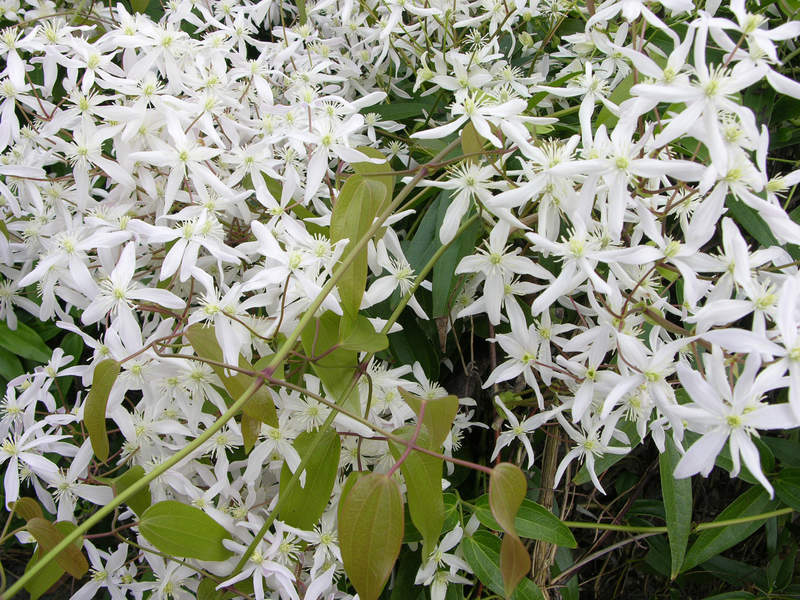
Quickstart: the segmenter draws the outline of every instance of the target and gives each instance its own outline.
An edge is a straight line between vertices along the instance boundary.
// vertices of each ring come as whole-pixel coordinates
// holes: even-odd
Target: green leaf
[[[43,518],[35,517],[27,521],[26,528],[39,544],[39,551],[43,557],[65,538],[64,533],[52,523]],[[76,546],[71,544],[57,555],[55,560],[60,567],[75,578],[79,579],[88,572],[89,566],[80,549],[80,545]]]
[[[64,570],[57,561],[50,561],[37,574],[25,584],[25,588],[28,592],[30,596],[30,600],[37,600],[51,588],[61,577],[64,572]],[[56,529],[65,536],[78,526],[70,522],[63,521],[54,523]],[[25,572],[29,570],[43,557],[43,549],[39,547],[26,565]],[[82,546],[82,538],[80,537],[72,542],[75,549],[79,554]]]
[[[671,557],[671,576],[673,580],[680,573],[687,547],[691,527],[692,507],[692,493],[691,478],[675,479],[673,473],[677,464],[681,457],[673,440],[668,436],[665,451],[659,457],[661,483]]]
[[[465,559],[481,582],[493,592],[497,594],[504,594],[503,578],[499,567],[501,547],[501,542],[496,536],[485,530],[478,530],[470,537],[465,537],[462,541],[460,546]],[[538,587],[529,578],[523,578],[510,600],[543,600],[544,598]]]
[[[416,575],[421,565],[420,553],[411,551],[405,546],[401,552],[392,582],[392,590],[388,600],[426,600],[427,596],[425,592],[425,587],[415,584]]]
[[[198,587],[196,595],[196,600],[228,600],[237,597],[237,594],[229,590],[217,590],[216,588],[218,584],[216,581],[207,578],[202,580]]]
[[[515,517],[515,525],[518,535],[523,538],[541,540],[560,546],[571,548],[575,548],[577,543],[570,529],[560,521],[558,517],[544,507],[525,497]],[[500,526],[494,518],[491,512],[488,495],[483,495],[475,501],[476,510],[474,514],[483,525],[494,530],[501,530]]]
[[[369,107],[368,112],[377,112],[383,120],[402,120],[423,115],[423,111],[430,111],[434,108],[435,101],[433,97],[422,97],[406,102],[399,102]]]
[[[151,506],[142,514],[139,526],[141,534],[160,551],[170,555],[209,561],[223,561],[230,557],[232,553],[222,545],[222,540],[230,539],[230,535],[224,527],[200,509],[176,501],[168,500],[159,502]]]
[[[356,174],[347,179],[338,196],[331,215],[330,234],[331,243],[347,238],[349,241],[341,257],[347,257],[359,240],[366,234],[385,199],[387,186],[379,180],[368,179]],[[338,285],[342,308],[346,312],[354,315],[358,313],[366,286],[367,270],[367,249],[365,245],[358,253],[355,259],[339,280]]]
[[[197,355],[204,359],[220,363],[224,362],[223,353],[216,338],[215,329],[196,322],[185,330],[185,334]],[[261,386],[243,406],[243,413],[254,419],[273,427],[278,427],[278,420],[276,410],[270,394],[265,386]],[[229,375],[223,367],[216,365],[210,365],[220,379],[228,393],[234,401],[243,395],[253,382],[254,378],[239,372]],[[254,371],[253,366],[240,354],[238,368],[249,371]]]
[[[258,419],[247,414],[242,414],[240,423],[245,453],[249,454],[257,442],[260,434],[262,422]]]
[[[345,350],[349,350],[359,352],[380,352],[388,347],[388,337],[384,334],[376,332],[371,322],[365,316],[358,314],[348,334],[341,342],[340,347]]]
[[[441,484],[443,463],[442,459],[420,452],[412,450],[400,467],[407,487],[407,500],[412,522],[423,537],[422,556],[428,556],[438,541],[445,519],[443,493]],[[399,460],[407,447],[390,440],[389,445],[391,453],[395,460]],[[393,433],[406,439],[412,439],[415,427],[410,425],[396,429]],[[431,440],[423,428],[417,438],[417,445],[430,449]]]
[[[443,493],[444,515],[445,519],[442,529],[444,531],[451,531],[461,522],[459,501],[455,494],[451,493]],[[406,517],[404,527],[404,543],[418,542],[422,541],[422,536],[411,520],[407,504],[406,507]]]
[[[400,490],[396,482],[385,474],[370,473],[360,476],[341,499],[338,511],[338,538],[345,571],[362,600],[376,600],[385,586],[401,548],[403,533],[403,504]]]
[[[25,369],[17,356],[4,348],[0,347],[0,377],[6,380],[10,380],[25,372]]]
[[[681,571],[686,571],[700,564],[745,539],[761,527],[766,519],[762,519],[738,524],[703,530],[687,552]],[[773,510],[777,506],[777,501],[771,501],[766,491],[760,487],[752,487],[736,499],[722,511],[714,522],[756,515]]]
[[[357,352],[341,348],[339,343],[340,317],[330,311],[326,311],[318,319],[311,321],[302,333],[302,343],[306,356],[316,358],[312,363],[312,368],[324,385],[326,389],[340,405],[358,412],[361,408],[358,404],[358,394],[351,394],[352,402],[349,406],[343,397],[349,386],[358,362]]]
[[[304,432],[297,436],[293,445],[302,459],[310,453],[305,468],[305,487],[299,481],[289,493],[284,492],[292,473],[284,462],[280,476],[280,495],[286,499],[280,510],[280,518],[289,525],[308,531],[312,530],[327,506],[337,477],[341,444],[337,433],[330,428],[319,432]]]
[[[107,460],[109,455],[109,444],[106,427],[106,408],[110,392],[120,372],[120,364],[112,359],[105,359],[95,366],[92,383],[92,387],[87,397],[84,407],[84,424],[89,435],[95,456],[102,461]]]
[[[735,198],[729,196],[726,200],[726,204],[734,220],[740,225],[763,246],[768,247],[778,244],[769,227],[756,210],[750,207],[743,202]]]
[[[516,515],[527,491],[527,480],[519,467],[510,463],[500,463],[493,468],[490,478],[489,497],[489,502],[492,514],[505,533],[501,546],[500,565],[503,580],[505,597],[510,597],[517,585],[525,576],[531,567],[530,558],[526,548],[517,535],[515,524]]]
[[[777,496],[784,504],[800,512],[800,468],[784,468],[772,482]]]
[[[131,6],[134,12],[142,14],[146,13],[150,0],[131,0]]]
[[[423,415],[423,425],[430,434],[430,449],[437,450],[441,447],[451,430],[452,424],[458,409],[458,397],[453,395],[432,399],[425,399],[425,411]],[[418,416],[422,407],[423,399],[402,389],[398,388],[403,399],[414,411]]]
[[[433,270],[432,283],[433,317],[440,317],[448,315],[450,310],[450,302],[454,295],[460,282],[459,278],[455,276],[455,270],[462,258],[475,252],[475,244],[481,228],[480,222],[476,221],[463,231],[459,237],[444,252],[434,266]]]
[[[4,321],[0,321],[0,347],[4,348],[17,356],[35,361],[41,363],[46,363],[50,360],[52,352],[38,334],[32,329],[23,323],[18,321],[16,330],[11,330]]]
[[[115,496],[120,494],[147,474],[141,465],[137,465],[132,467],[127,471],[113,480],[112,486]],[[149,486],[145,486],[131,497],[127,500],[127,504],[136,515],[140,517],[151,506],[152,500]]]
[[[80,362],[84,347],[84,341],[79,335],[72,333],[68,333],[63,339],[60,344],[61,348],[63,349],[65,354],[74,357],[70,364],[76,364]]]
[[[15,502],[11,503],[11,510],[26,521],[27,521],[33,518],[44,518],[44,514],[42,509],[38,502],[32,498],[28,497],[21,497]]]
[[[470,120],[463,128],[461,131],[461,146],[464,154],[474,154],[483,151],[484,140],[477,132]],[[477,155],[465,159],[472,162],[479,162],[481,157]]]
[[[351,164],[354,171],[366,179],[371,179],[381,183],[385,188],[384,198],[378,209],[379,214],[388,204],[393,196],[396,179],[394,175],[374,175],[377,173],[386,173],[393,170],[385,155],[378,150],[374,148],[366,146],[358,146],[356,149],[371,158],[376,159],[382,159],[384,163],[356,162]]]

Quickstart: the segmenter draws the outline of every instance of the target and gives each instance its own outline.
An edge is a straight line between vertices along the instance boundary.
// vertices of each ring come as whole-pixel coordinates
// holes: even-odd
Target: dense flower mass
[[[708,475],[724,448],[736,476],[743,465],[771,495],[775,492],[759,460],[758,432],[800,427],[800,226],[787,212],[800,171],[783,172],[769,161],[770,133],[744,99],[748,90],[765,84],[777,94],[800,99],[800,84],[781,72],[781,56],[794,50],[800,27],[771,5],[758,10],[746,2],[609,0],[599,5],[556,1],[373,1],[175,0],[170,2],[88,3],[80,9],[45,0],[2,1],[0,44],[0,314],[24,364],[3,344],[0,374],[8,383],[0,411],[0,446],[5,508],[26,496],[63,522],[78,523],[122,493],[118,477],[127,471],[148,478],[149,502],[175,501],[199,509],[228,533],[217,558],[155,551],[138,507],[123,502],[110,528],[125,535],[82,542],[92,568],[72,597],[194,598],[205,581],[237,598],[350,598],[348,551],[337,532],[345,476],[357,470],[391,475],[411,504],[415,486],[388,431],[426,441],[446,462],[444,489],[465,436],[493,424],[500,431],[483,464],[504,454],[530,469],[540,460],[531,443],[538,430],[559,431],[565,443],[552,484],[561,485],[572,463],[582,463],[600,493],[601,459],[626,454],[639,444],[675,445],[681,455],[674,476]],[[405,540],[420,556],[410,580],[429,587],[434,600],[477,580],[461,546],[479,527],[460,504],[434,540]],[[441,437],[422,417],[446,396],[444,373],[477,368],[458,336],[482,322],[494,349],[481,383],[495,398],[488,408],[462,393]],[[312,523],[275,508],[282,496],[315,484],[304,470],[314,435],[332,428],[338,460],[318,518]],[[410,325],[416,318],[439,336],[421,345],[453,349],[443,366],[426,359]],[[30,340],[44,331],[61,342],[51,357]],[[224,416],[241,394],[253,395],[242,414]]]

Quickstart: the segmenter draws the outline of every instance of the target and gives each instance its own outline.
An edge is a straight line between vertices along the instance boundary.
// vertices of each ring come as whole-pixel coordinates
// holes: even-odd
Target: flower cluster
[[[356,240],[336,235],[333,214],[354,171],[383,180],[398,172],[416,195],[382,222],[365,248],[366,287],[359,307],[377,333],[401,331],[392,310],[403,297],[418,319],[437,317],[444,343],[485,314],[499,358],[482,381],[496,398],[496,414],[507,423],[489,461],[509,447],[524,450],[529,468],[536,460],[530,435],[545,425],[559,428],[571,443],[554,476],[558,486],[572,461],[584,462],[596,489],[604,491],[595,462],[606,454],[622,455],[649,439],[662,451],[669,436],[682,453],[674,476],[708,475],[727,444],[735,476],[743,465],[771,493],[754,440],[759,431],[800,427],[800,278],[796,261],[800,227],[787,213],[786,193],[800,181],[800,170],[781,174],[768,165],[769,132],[743,100],[743,92],[764,82],[778,93],[800,99],[800,85],[781,73],[781,51],[800,35],[800,26],[768,11],[750,13],[744,2],[610,0],[590,8],[554,0],[274,2],[270,0],[171,1],[156,18],[111,3],[73,14],[48,1],[4,1],[0,42],[0,317],[12,332],[45,321],[72,343],[32,370],[3,367],[8,384],[0,412],[5,506],[30,495],[60,521],[74,521],[115,498],[109,478],[117,469],[138,467],[147,475],[210,428],[231,405],[233,369],[263,370],[310,309],[343,322],[353,317],[334,274]],[[195,452],[148,484],[153,501],[174,500],[199,508],[230,532],[228,561],[165,560],[138,531],[133,510],[114,517],[131,531],[115,547],[84,541],[93,574],[72,598],[92,598],[103,588],[114,598],[194,598],[205,575],[240,597],[295,599],[348,598],[335,525],[344,476],[353,470],[395,474],[395,459],[380,432],[416,423],[406,392],[432,402],[449,394],[408,354],[362,355],[349,415],[331,413],[341,394],[324,375],[320,331],[304,336],[284,368],[289,385],[268,387],[277,419],[247,431],[244,420],[230,419]],[[303,460],[297,438],[328,424],[340,435],[341,451],[334,490],[318,523],[305,530],[274,519],[285,467],[294,472]],[[449,584],[470,584],[474,575],[458,549],[468,523],[456,523],[420,562],[416,579],[442,600]],[[85,429],[89,389],[98,366],[107,359],[120,364],[104,409],[117,439],[110,458],[99,460]],[[417,212],[425,215],[433,246],[454,245],[473,227],[478,241],[462,251],[443,292],[417,275],[425,265]],[[452,458],[479,407],[463,397],[442,452]],[[210,327],[220,355],[213,360],[193,346],[187,328]],[[449,299],[443,316],[430,307],[430,290]],[[553,41],[552,33],[567,19],[573,32]],[[437,211],[423,212],[437,190]],[[463,154],[449,152],[460,135]]]

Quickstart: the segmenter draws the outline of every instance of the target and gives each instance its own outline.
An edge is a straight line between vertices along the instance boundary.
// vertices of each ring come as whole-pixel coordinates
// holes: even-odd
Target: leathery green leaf
[[[360,175],[352,175],[346,182],[339,193],[331,215],[330,234],[331,243],[345,239],[349,240],[342,257],[348,256],[360,238],[366,234],[383,203],[387,188],[383,183],[374,179],[368,179]],[[367,248],[363,247],[339,281],[338,286],[343,311],[354,315],[358,313],[366,286],[367,270]]]
[[[87,397],[84,407],[84,424],[89,435],[95,456],[101,461],[105,461],[109,455],[109,444],[106,427],[106,409],[110,392],[120,372],[120,364],[112,359],[106,359],[96,365],[93,376],[92,387]]]
[[[127,471],[113,480],[112,489],[117,496],[146,475],[144,468],[140,464],[132,467]],[[137,516],[141,516],[147,508],[151,506],[152,500],[149,485],[136,492],[132,497],[128,499],[127,504],[134,512]]]
[[[168,500],[151,505],[142,515],[140,522],[140,533],[157,549],[170,555],[209,561],[223,561],[231,555],[230,551],[223,546],[222,541],[231,537],[224,527],[200,509],[176,501]]]
[[[39,552],[43,555],[47,553],[63,540],[65,536],[54,524],[40,517],[34,517],[27,521],[26,528],[39,544]],[[62,569],[77,579],[79,579],[85,575],[89,568],[88,563],[83,555],[79,546],[69,545],[56,556],[56,562]]]
[[[577,543],[572,533],[567,526],[563,524],[559,518],[544,507],[525,497],[516,515],[515,525],[518,535],[523,538],[542,540],[560,546],[575,548]],[[476,509],[474,514],[483,525],[494,530],[502,529],[493,516],[490,508],[488,495],[483,495],[474,501]]]
[[[345,571],[362,600],[376,600],[385,586],[401,548],[404,522],[402,497],[397,482],[384,474],[370,473],[360,476],[341,499],[338,512],[338,538]]]
[[[490,590],[496,594],[504,594],[503,580],[499,566],[500,560],[501,542],[495,535],[485,530],[479,530],[469,537],[464,537],[460,545],[465,559],[472,569],[479,580]],[[544,600],[540,589],[529,578],[523,578],[512,595],[510,600]]]
[[[441,483],[443,460],[424,453],[412,450],[400,467],[407,487],[407,499],[411,520],[423,538],[423,557],[427,557],[438,541],[445,519],[443,492]],[[394,459],[398,460],[404,452],[406,447],[400,443],[389,441],[389,447]],[[412,439],[415,426],[405,426],[395,430],[393,433],[408,440]],[[430,449],[430,438],[423,428],[418,436],[416,442],[418,446]]]
[[[280,512],[280,518],[289,525],[308,531],[312,530],[328,504],[338,471],[341,443],[338,435],[332,428],[317,432],[303,432],[294,440],[294,446],[300,456],[304,458],[310,453],[304,472],[304,485],[299,481],[288,494],[284,491],[292,474],[285,462],[282,468],[280,478],[280,496],[286,497]]]
[[[501,547],[500,558],[500,566],[503,580],[505,597],[510,597],[517,585],[531,568],[530,558],[516,531],[515,518],[527,491],[527,482],[525,476],[517,466],[510,463],[500,463],[493,468],[490,478],[489,499],[490,507],[493,515],[505,533]]]
[[[213,327],[207,327],[200,323],[195,323],[186,329],[185,334],[196,353],[202,358],[219,363],[224,362],[222,350],[219,345]],[[273,427],[278,427],[278,420],[275,407],[268,390],[265,386],[261,386],[244,405],[243,414]],[[235,372],[226,373],[223,367],[216,365],[211,365],[213,369],[220,379],[231,398],[235,400],[244,394],[253,382],[253,378],[243,373]],[[243,370],[254,371],[253,366],[240,354],[238,367]]]
[[[432,399],[424,399],[399,388],[400,396],[419,416],[423,402],[425,402],[425,410],[423,416],[423,423],[430,435],[430,449],[437,450],[441,447],[451,430],[452,424],[458,409],[458,398],[453,395]]]
[[[673,473],[677,464],[680,459],[680,455],[673,440],[668,436],[665,451],[659,456],[659,463],[663,502],[665,510],[671,558],[671,578],[674,579],[680,572],[687,546],[691,527],[692,507],[692,487],[690,478],[680,479],[675,479]]]
[[[773,482],[776,493],[779,499],[787,505],[800,512],[800,468],[784,468]]]
[[[765,519],[703,530],[690,547],[686,554],[681,571],[686,571],[704,562],[750,536],[764,524]],[[768,493],[761,486],[751,488],[741,495],[724,509],[714,521],[722,521],[742,517],[751,516],[774,510],[779,503],[775,500],[770,500]]]
[[[29,359],[41,363],[46,363],[50,360],[52,352],[36,331],[21,322],[17,322],[17,327],[13,330],[9,328],[5,321],[0,321],[0,346],[20,357]]]

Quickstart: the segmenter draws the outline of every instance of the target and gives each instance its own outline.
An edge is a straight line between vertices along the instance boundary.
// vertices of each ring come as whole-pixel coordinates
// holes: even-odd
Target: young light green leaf
[[[376,600],[386,584],[402,545],[404,519],[402,497],[397,483],[385,474],[370,473],[359,477],[341,498],[338,513],[338,538],[345,571],[362,600]]]
[[[260,420],[245,413],[241,415],[240,425],[242,434],[244,451],[248,454],[253,448],[258,440],[260,433],[262,424]]]
[[[105,461],[109,455],[109,443],[106,428],[106,408],[110,392],[120,372],[120,364],[112,359],[105,359],[95,366],[92,383],[92,387],[87,397],[84,407],[84,424],[89,435],[95,456],[101,461]]]
[[[37,600],[48,591],[61,577],[64,573],[64,570],[57,561],[50,561],[37,575],[25,584],[25,589],[30,595],[29,600]],[[74,523],[64,521],[54,523],[57,530],[65,536],[77,527]],[[42,555],[42,548],[39,547],[28,562],[25,570],[27,571],[41,559]],[[72,543],[76,551],[80,552],[82,544],[82,539],[78,538]]]
[[[490,590],[496,594],[504,594],[504,586],[501,571],[499,566],[501,558],[501,542],[496,536],[485,530],[478,530],[470,537],[465,537],[462,541],[460,547],[463,553],[464,558],[480,581]],[[510,600],[543,600],[544,598],[538,587],[529,578],[523,578],[512,595]]]
[[[525,497],[519,509],[514,522],[518,535],[523,538],[542,540],[560,546],[571,548],[575,548],[577,543],[572,533],[567,526],[562,523],[558,517],[542,506]],[[494,530],[500,530],[501,526],[494,518],[490,508],[488,495],[483,495],[474,502],[476,509],[474,514],[483,525]]]
[[[388,337],[384,334],[375,331],[374,327],[369,320],[365,316],[358,314],[347,336],[340,342],[340,347],[345,350],[349,350],[359,352],[380,352],[388,347]]]
[[[471,121],[470,120],[463,128],[461,132],[461,144],[462,150],[465,155],[477,153],[483,151],[484,140],[476,131]],[[482,158],[477,155],[465,159],[472,162],[479,162]]]
[[[341,349],[339,336],[340,326],[340,317],[330,311],[326,311],[317,319],[310,322],[302,332],[302,342],[304,350],[307,356],[315,359],[312,363],[312,368],[324,385],[329,394],[338,402],[343,402],[342,398],[348,388],[358,362],[357,351]],[[357,394],[351,394],[352,403],[349,407],[346,401],[342,405],[355,410],[359,410]]]
[[[150,0],[131,0],[131,6],[134,12],[142,14],[146,13]]]
[[[230,551],[223,546],[222,541],[231,537],[224,527],[200,509],[176,501],[168,500],[159,502],[151,506],[142,514],[139,526],[141,534],[160,551],[170,555],[209,561],[223,561],[231,555]]]
[[[29,497],[21,497],[16,501],[11,503],[10,507],[12,511],[22,518],[27,521],[33,518],[44,518],[43,510],[37,501]]]
[[[515,518],[527,491],[527,480],[519,467],[510,463],[500,463],[493,468],[490,478],[489,497],[489,502],[492,514],[505,533],[501,548],[500,565],[503,580],[505,597],[510,597],[517,585],[531,568],[530,557],[524,545],[518,537],[515,524]]]
[[[425,399],[425,411],[423,415],[423,424],[430,436],[430,449],[439,450],[450,432],[452,424],[458,409],[458,396],[450,395],[434,399]],[[423,399],[399,387],[401,397],[419,416]]]
[[[423,556],[428,556],[438,541],[445,519],[443,493],[441,484],[443,460],[433,456],[412,450],[400,467],[407,487],[407,499],[411,520],[423,538]],[[399,459],[405,451],[406,446],[390,440],[389,447],[395,460]],[[393,433],[406,439],[412,439],[415,427],[406,426],[395,430]],[[417,438],[417,444],[422,447],[429,448],[430,440],[428,434],[423,429]]]
[[[692,507],[692,491],[691,478],[675,479],[673,473],[677,464],[681,457],[672,438],[667,437],[665,451],[659,456],[659,463],[663,502],[666,515],[671,558],[671,578],[674,580],[680,572],[686,551],[691,527]]]
[[[51,550],[64,539],[64,534],[52,523],[43,518],[35,517],[27,521],[26,528],[39,544],[39,551],[42,556]],[[78,580],[85,575],[89,568],[88,563],[83,555],[79,546],[69,545],[56,556],[56,561],[61,568]]]
[[[132,467],[127,471],[113,480],[112,487],[115,495],[119,495],[126,489],[141,479],[146,475],[144,468],[140,464]],[[145,486],[131,497],[127,500],[127,504],[139,518],[151,505],[152,500],[149,486]]]
[[[385,188],[385,192],[383,200],[378,209],[378,213],[382,211],[392,198],[396,179],[394,175],[375,175],[379,173],[387,173],[392,171],[391,166],[384,154],[374,148],[366,146],[358,146],[356,149],[371,158],[376,159],[382,159],[386,162],[381,163],[357,162],[351,164],[354,172],[362,176],[380,182]]]
[[[366,234],[384,201],[387,188],[383,183],[375,179],[368,179],[360,175],[352,175],[346,182],[339,193],[331,215],[330,233],[331,243],[344,239],[349,240],[342,257],[348,256],[360,238]],[[367,268],[367,248],[364,247],[340,279],[338,285],[342,308],[346,312],[354,315],[358,313],[366,286]]]
[[[690,547],[686,554],[681,571],[686,571],[700,564],[734,545],[748,537],[764,524],[764,519],[704,530]],[[765,490],[759,486],[751,488],[741,495],[720,513],[715,522],[756,515],[773,510],[778,504],[776,500],[770,500],[769,496]]]
[[[328,504],[337,477],[341,444],[338,434],[331,429],[314,432],[304,432],[297,436],[293,444],[299,455],[303,458],[310,453],[305,469],[305,485],[296,484],[288,494],[285,490],[292,473],[284,462],[280,476],[280,496],[286,498],[280,510],[280,518],[289,525],[308,531],[312,530]]]
[[[52,353],[50,349],[38,333],[23,323],[19,321],[15,330],[11,330],[3,319],[0,323],[0,346],[20,357],[32,360],[41,363],[47,363],[50,359]]]
[[[202,358],[223,364],[223,354],[216,337],[213,327],[208,327],[200,323],[196,323],[185,329],[185,334],[196,353]],[[243,413],[268,425],[278,427],[278,419],[274,404],[266,387],[262,385],[251,397],[243,407]],[[243,395],[253,382],[253,378],[243,373],[238,372],[229,375],[223,367],[216,365],[210,365],[222,382],[226,390],[234,401]],[[254,371],[253,366],[240,354],[238,367],[243,370]]]

